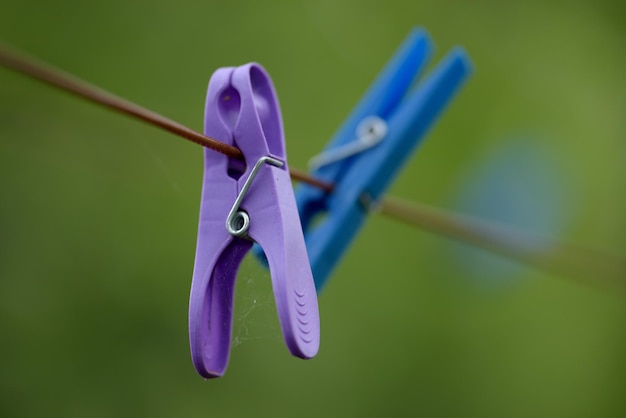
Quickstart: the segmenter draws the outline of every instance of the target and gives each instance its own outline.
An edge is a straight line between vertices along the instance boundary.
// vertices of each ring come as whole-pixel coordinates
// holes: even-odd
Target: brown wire
[[[478,247],[551,273],[612,289],[626,290],[626,262],[623,258],[533,233],[495,222],[454,213],[415,202],[409,202],[402,199],[387,197],[380,208],[381,213],[431,232]]]
[[[380,203],[379,208],[382,213],[423,229],[486,249],[492,252],[509,257],[544,270],[571,277],[577,277],[592,281],[597,280],[623,289],[625,287],[626,263],[623,259],[606,257],[602,254],[561,242],[555,242],[550,250],[529,249],[524,246],[526,234],[500,226],[495,223],[471,218],[412,202],[405,202],[398,199],[387,198]],[[188,140],[233,158],[244,159],[239,149],[196,132],[178,123],[104,90],[50,65],[0,44],[0,64],[111,109],[147,122]],[[292,179],[307,183],[328,192],[333,192],[334,185],[318,180],[301,171],[291,168],[290,172]]]
[[[243,155],[239,149],[210,137],[203,135],[157,113],[149,110],[89,83],[44,62],[0,44],[0,63],[4,66],[61,89],[116,111],[133,117],[161,128],[188,140],[233,158],[243,159]],[[318,180],[299,170],[290,169],[291,178],[322,189],[328,192],[333,191],[333,185]]]

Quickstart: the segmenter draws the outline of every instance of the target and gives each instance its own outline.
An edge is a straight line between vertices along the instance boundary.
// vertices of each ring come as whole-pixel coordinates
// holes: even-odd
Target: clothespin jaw
[[[232,330],[234,285],[239,264],[256,241],[263,249],[268,259],[278,314],[286,344],[293,355],[303,358],[312,358],[319,348],[319,317],[316,294],[286,160],[282,122],[277,98],[271,81],[264,69],[256,63],[239,67],[218,69],[209,83],[205,113],[205,134],[239,148],[244,156],[244,161],[235,160],[205,149],[205,167],[196,255],[190,299],[189,318],[190,345],[193,363],[198,373],[205,377],[219,377],[225,372],[229,357]]]
[[[431,53],[431,44],[427,34],[421,30],[413,30],[408,37],[330,142],[324,152],[330,154],[355,141],[360,124],[374,115],[386,127],[383,139],[370,148],[314,169],[312,175],[335,185],[334,192],[326,193],[305,184],[298,185],[296,197],[305,235],[310,260],[317,289],[322,287],[356,235],[369,211],[382,196],[426,134],[464,83],[470,72],[469,58],[461,48],[455,48],[414,90],[407,92],[410,86],[427,63]]]

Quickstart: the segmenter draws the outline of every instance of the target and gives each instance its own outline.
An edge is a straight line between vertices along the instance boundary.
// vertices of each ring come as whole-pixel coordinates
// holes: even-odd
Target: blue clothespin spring
[[[383,195],[423,138],[467,79],[471,71],[471,65],[467,54],[459,47],[454,49],[413,89],[407,93],[411,85],[428,63],[432,49],[429,37],[423,30],[416,29],[411,32],[373,84],[321,154],[311,160],[312,173],[314,177],[335,185],[333,192],[329,193],[306,184],[300,184],[296,190],[296,198],[316,287],[319,292],[365,221],[368,212]]]

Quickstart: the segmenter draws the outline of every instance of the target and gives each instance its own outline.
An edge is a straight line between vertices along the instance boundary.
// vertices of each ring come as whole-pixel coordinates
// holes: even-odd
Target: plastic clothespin
[[[268,259],[279,320],[287,347],[294,356],[308,358],[315,356],[319,346],[319,317],[316,293],[287,165],[282,120],[277,98],[271,79],[262,67],[254,63],[239,67],[218,69],[210,79],[205,112],[205,134],[239,148],[245,158],[244,162],[205,149],[204,176],[196,254],[189,308],[189,328],[192,359],[197,372],[206,378],[222,376],[228,364],[232,332],[234,284],[240,263],[255,241],[263,248]]]
[[[432,47],[428,36],[424,31],[417,29],[412,31],[351,114],[335,135],[322,154],[312,160],[312,176],[336,185],[332,194],[301,183],[296,190],[296,197],[316,286],[320,290],[358,232],[367,216],[369,210],[374,207],[428,131],[469,76],[471,65],[465,52],[458,47],[453,50],[412,90],[407,93],[414,80],[424,68],[430,57]],[[415,181],[428,181],[423,178]]]

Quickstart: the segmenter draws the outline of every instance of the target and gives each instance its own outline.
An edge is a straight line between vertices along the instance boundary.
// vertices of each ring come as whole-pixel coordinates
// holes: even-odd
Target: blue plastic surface
[[[337,162],[319,168],[311,173],[315,177],[335,185],[335,189],[331,194],[306,184],[300,184],[296,189],[296,198],[317,291],[321,289],[359,231],[369,212],[363,204],[364,197],[376,202],[391,184],[423,138],[463,84],[472,70],[469,59],[462,48],[455,48],[413,89],[409,91],[412,84],[428,63],[432,50],[430,39],[425,31],[416,28],[409,35],[326,147],[325,152],[356,140],[356,130],[359,123],[368,116],[378,116],[388,124],[388,131],[384,140],[370,149]]]

